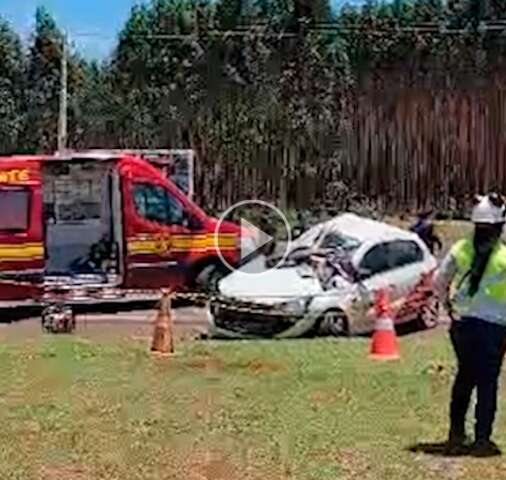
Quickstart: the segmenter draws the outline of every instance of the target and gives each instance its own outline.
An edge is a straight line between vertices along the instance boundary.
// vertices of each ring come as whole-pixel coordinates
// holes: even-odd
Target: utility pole
[[[63,154],[67,146],[67,107],[68,85],[68,75],[67,42],[67,36],[64,32],[62,39],[61,77],[60,100],[58,126],[58,153]]]

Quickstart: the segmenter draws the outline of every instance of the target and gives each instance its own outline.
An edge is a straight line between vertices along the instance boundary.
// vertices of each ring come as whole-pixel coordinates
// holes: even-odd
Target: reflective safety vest
[[[450,252],[457,265],[457,273],[453,282],[454,292],[452,296],[452,306],[459,317],[468,316],[499,324],[506,325],[506,245],[499,241],[490,256],[487,266],[480,283],[478,290],[471,299],[469,292],[469,288],[471,268],[474,255],[474,247],[471,239],[465,239],[455,243]]]

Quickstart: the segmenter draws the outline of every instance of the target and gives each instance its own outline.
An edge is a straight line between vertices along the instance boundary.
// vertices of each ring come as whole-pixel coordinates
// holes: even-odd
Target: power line
[[[428,22],[405,27],[394,25],[381,28],[369,28],[365,25],[349,26],[326,24],[319,26],[308,27],[305,32],[331,35],[338,34],[353,34],[360,33],[381,34],[404,33],[451,35],[466,35],[474,33],[499,32],[506,32],[506,21],[487,23],[481,23],[475,28],[449,28],[448,25]],[[261,24],[232,30],[209,30],[202,33],[172,34],[155,33],[151,34],[134,34],[129,38],[156,40],[175,40],[198,39],[204,36],[213,37],[249,37],[296,38],[300,33],[282,31],[278,32],[255,31],[252,29],[261,27],[265,28],[265,24]],[[72,38],[88,38],[121,39],[121,36],[108,34],[87,32],[72,32]]]

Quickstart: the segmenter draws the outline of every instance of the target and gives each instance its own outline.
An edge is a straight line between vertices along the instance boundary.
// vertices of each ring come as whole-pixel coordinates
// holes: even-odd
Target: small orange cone
[[[158,354],[165,355],[169,355],[174,353],[174,347],[172,322],[171,293],[170,291],[164,291],[160,304],[160,308],[154,324],[154,330],[151,351]]]
[[[382,289],[377,293],[375,306],[376,318],[375,331],[372,338],[370,357],[375,360],[398,360],[400,357],[397,339],[391,309],[389,295],[387,289]]]

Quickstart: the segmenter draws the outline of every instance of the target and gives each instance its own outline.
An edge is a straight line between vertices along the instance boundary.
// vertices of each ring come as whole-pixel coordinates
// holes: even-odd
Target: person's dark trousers
[[[496,411],[498,383],[503,357],[506,351],[506,327],[474,318],[464,318],[459,321],[453,322],[450,332],[451,340],[458,360],[458,370],[453,387],[450,409],[450,436],[463,438],[465,433],[465,419],[474,387],[477,387],[477,401],[475,413],[476,420],[475,429],[475,441],[490,440]]]

